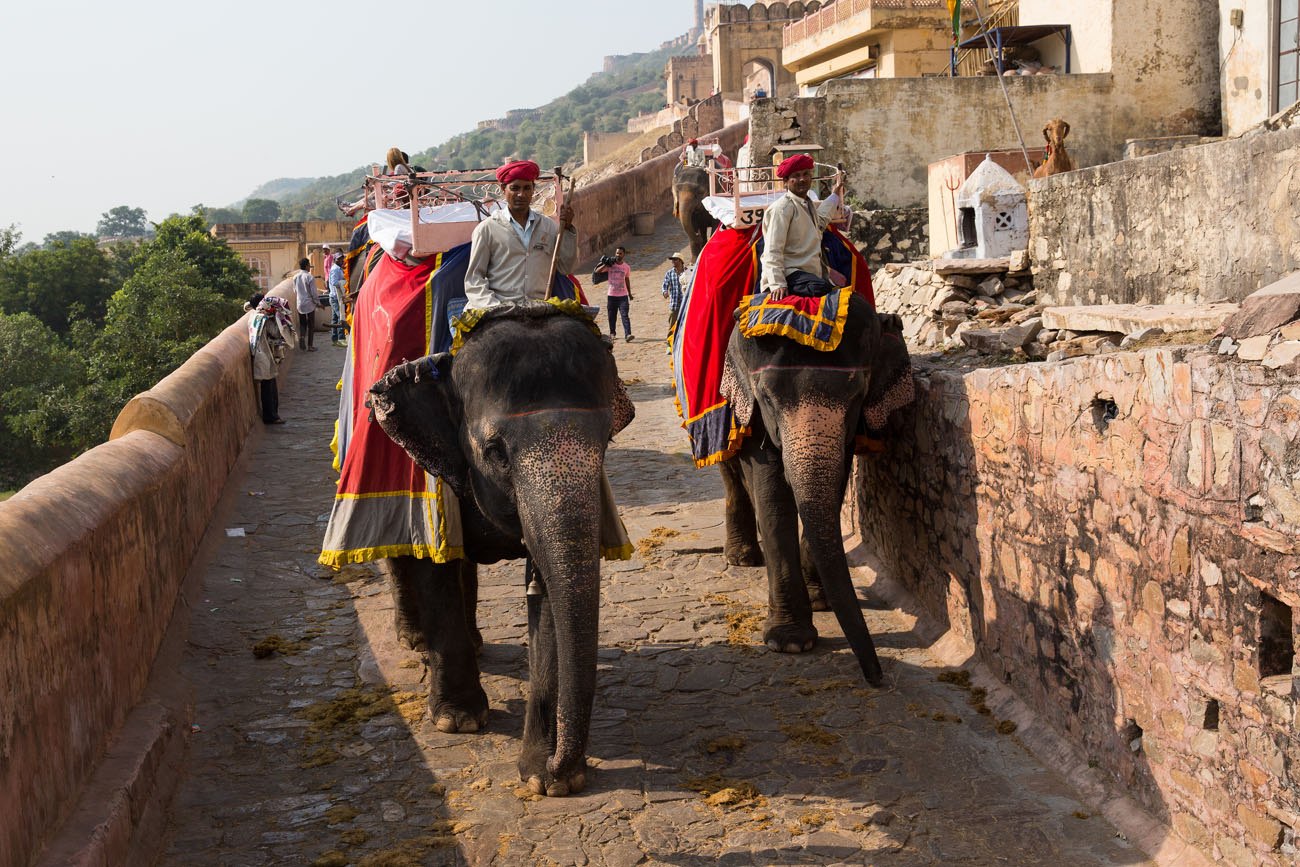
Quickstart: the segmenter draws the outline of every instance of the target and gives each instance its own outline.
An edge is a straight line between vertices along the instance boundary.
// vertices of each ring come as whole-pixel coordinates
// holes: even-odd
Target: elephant
[[[696,260],[716,224],[716,220],[706,210],[702,200],[709,195],[709,181],[707,169],[680,165],[675,169],[673,179],[674,215],[679,221],[690,243],[692,261]]]
[[[477,731],[486,721],[487,704],[475,656],[474,596],[478,587],[473,565],[529,556],[529,572],[541,586],[527,595],[530,685],[519,768],[521,777],[536,794],[560,796],[581,791],[586,783],[586,751],[595,689],[604,454],[609,440],[632,420],[634,409],[619,383],[612,353],[589,322],[546,303],[534,302],[487,309],[455,356],[443,352],[396,366],[371,388],[369,402],[377,424],[427,472],[441,477],[459,498],[466,560],[441,565],[399,557],[383,564],[398,588],[399,618],[418,624],[428,651],[430,670],[429,707],[440,731]]]
[[[880,685],[882,670],[851,581],[841,535],[840,515],[864,407],[874,408],[867,418],[884,427],[878,415],[911,401],[912,377],[898,317],[877,315],[867,300],[853,293],[842,339],[833,351],[819,351],[781,336],[745,337],[737,328],[728,343],[723,389],[736,414],[737,422],[751,428],[738,453],[720,464],[726,498],[725,558],[733,565],[767,565],[768,612],[763,639],[773,651],[798,653],[812,649],[817,637],[811,612],[832,609],[869,685]]]

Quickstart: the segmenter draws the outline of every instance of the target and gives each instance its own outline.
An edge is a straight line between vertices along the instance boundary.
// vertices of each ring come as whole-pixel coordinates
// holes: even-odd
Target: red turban
[[[540,168],[537,163],[527,160],[521,160],[508,163],[500,167],[495,173],[497,181],[503,186],[507,185],[514,180],[535,181],[540,175]]]
[[[776,172],[778,178],[784,179],[794,172],[813,169],[815,165],[813,158],[806,154],[798,154],[787,158],[778,165]]]
[[[694,138],[693,138],[688,141],[688,145],[693,146],[699,145],[698,144],[698,139]]]

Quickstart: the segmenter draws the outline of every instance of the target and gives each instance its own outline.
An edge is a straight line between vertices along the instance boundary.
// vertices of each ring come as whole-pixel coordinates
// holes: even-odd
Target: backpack
[[[608,270],[599,270],[600,266],[598,265],[596,270],[593,270],[592,277],[592,284],[599,284],[608,281]]]

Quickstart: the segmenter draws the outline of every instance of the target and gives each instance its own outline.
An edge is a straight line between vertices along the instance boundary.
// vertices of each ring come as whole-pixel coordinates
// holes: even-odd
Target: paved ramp
[[[329,348],[296,357],[285,388],[284,426],[258,432],[247,474],[231,481],[227,514],[212,530],[219,545],[190,601],[192,628],[182,669],[194,686],[197,722],[187,772],[174,807],[164,863],[175,865],[707,865],[833,864],[910,865],[1112,865],[1148,862],[1027,753],[1013,734],[998,734],[996,717],[976,712],[969,689],[935,680],[942,668],[918,639],[911,615],[878,607],[868,586],[859,588],[884,658],[888,687],[868,690],[831,614],[816,615],[822,642],[815,652],[798,656],[770,654],[757,646],[765,594],[762,570],[728,567],[721,556],[721,486],[715,470],[694,470],[674,411],[665,346],[666,303],[658,295],[667,255],[683,246],[680,231],[665,223],[655,237],[632,238],[634,342],[614,346],[639,416],[609,451],[608,469],[633,540],[643,540],[636,560],[604,566],[598,688],[590,747],[593,770],[586,793],[567,799],[537,799],[522,789],[515,769],[526,694],[525,614],[518,562],[483,569],[480,619],[486,642],[481,662],[491,707],[487,733],[449,736],[435,731],[424,708],[421,658],[395,642],[386,588],[368,568],[351,567],[336,576],[314,564],[334,488],[328,448],[342,352]]]

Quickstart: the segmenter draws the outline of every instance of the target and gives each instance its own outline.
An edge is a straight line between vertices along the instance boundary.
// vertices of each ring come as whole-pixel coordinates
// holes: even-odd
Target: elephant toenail
[[[438,717],[436,723],[436,727],[440,732],[447,733],[455,733],[456,729],[454,720],[448,716]]]
[[[770,640],[766,642],[768,648],[775,652],[780,652],[781,648],[779,643],[775,640]]]
[[[541,796],[547,794],[546,789],[542,782],[541,778],[537,776],[533,776],[528,779],[527,785],[530,791],[533,794]]]

